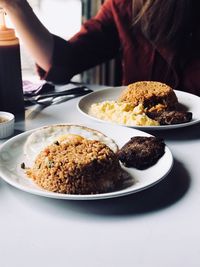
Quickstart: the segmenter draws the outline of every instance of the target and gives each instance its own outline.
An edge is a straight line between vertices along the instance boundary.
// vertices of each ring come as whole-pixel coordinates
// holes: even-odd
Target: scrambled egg
[[[156,121],[151,119],[145,114],[145,110],[142,104],[137,105],[139,106],[134,107],[132,104],[123,102],[111,101],[103,101],[105,102],[96,103],[92,104],[89,111],[89,114],[99,119],[125,125],[128,126],[157,126],[160,124]]]

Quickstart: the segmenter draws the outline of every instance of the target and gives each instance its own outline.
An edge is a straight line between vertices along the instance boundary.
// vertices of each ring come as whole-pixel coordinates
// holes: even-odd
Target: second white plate
[[[192,94],[180,91],[174,90],[177,96],[179,103],[184,106],[187,110],[188,111],[192,112],[193,116],[193,120],[187,123],[186,123],[170,125],[154,126],[129,126],[127,127],[132,127],[137,129],[146,130],[162,130],[180,128],[193,125],[200,122],[200,97],[197,96]],[[126,87],[122,86],[120,87],[116,87],[103,89],[89,94],[81,98],[77,106],[79,111],[83,114],[89,118],[93,120],[99,121],[104,123],[108,123],[112,124],[112,122],[105,121],[94,117],[89,114],[89,110],[92,104],[95,103],[106,101],[117,100],[120,94],[125,88]]]

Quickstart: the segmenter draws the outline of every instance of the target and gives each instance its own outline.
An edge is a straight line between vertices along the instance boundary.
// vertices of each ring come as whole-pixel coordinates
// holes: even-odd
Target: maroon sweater
[[[59,37],[54,35],[54,48],[52,64],[51,68],[47,73],[38,67],[38,71],[41,78],[50,81],[57,83],[68,83],[73,76],[100,63],[104,62],[120,54],[122,62],[123,79],[122,84],[126,85],[133,82],[143,80],[151,80],[164,82],[170,85],[175,89],[186,91],[200,96],[200,53],[193,48],[193,42],[196,47],[197,40],[194,39],[188,50],[187,61],[183,64],[178,64],[182,61],[183,56],[176,57],[177,52],[164,48],[155,48],[149,40],[145,39],[143,35],[138,32],[134,33],[131,26],[132,14],[132,0],[106,0],[96,16],[85,23],[83,25],[80,31],[67,41]]]

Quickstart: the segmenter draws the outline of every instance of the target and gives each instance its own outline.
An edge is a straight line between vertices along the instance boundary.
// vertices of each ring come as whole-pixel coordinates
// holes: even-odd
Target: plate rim
[[[45,197],[50,198],[68,200],[100,200],[120,197],[136,193],[147,189],[153,186],[161,181],[170,173],[172,169],[174,164],[174,160],[173,155],[171,151],[167,145],[165,145],[165,149],[166,149],[165,153],[167,152],[170,157],[170,161],[169,168],[166,172],[166,173],[156,180],[142,187],[130,190],[129,187],[121,190],[117,190],[112,192],[97,194],[92,195],[90,194],[79,195],[77,194],[65,194],[48,191],[41,188],[40,187],[36,188],[29,188],[28,186],[22,185],[11,179],[9,179],[0,166],[0,178],[6,182],[10,185],[20,190],[31,194]],[[23,142],[23,138],[27,138],[33,132],[46,126],[41,126],[43,127],[38,127],[31,130],[26,131],[15,136],[11,138],[2,144],[0,148],[0,152],[5,149],[6,146],[8,146],[20,138]],[[142,131],[137,129],[132,129],[136,132],[133,135],[136,133],[140,134],[141,132],[143,136],[153,136],[153,135]],[[73,123],[60,123],[63,125],[68,125]],[[113,127],[122,128],[122,126],[116,125]],[[83,125],[91,128],[91,125]],[[53,125],[59,125],[57,124],[51,124],[47,126]],[[33,185],[35,185],[34,183],[33,181]]]
[[[88,118],[94,121],[103,123],[107,124],[116,125],[132,128],[143,131],[144,130],[150,130],[154,131],[161,130],[169,130],[182,128],[187,127],[200,123],[200,118],[186,123],[176,124],[170,125],[150,126],[139,126],[137,125],[133,126],[129,126],[122,124],[118,124],[114,122],[106,121],[103,120],[90,115],[81,109],[80,105],[81,105],[84,100],[92,96],[93,95],[104,92],[108,90],[111,91],[113,88],[113,90],[120,89],[122,90],[127,87],[125,86],[118,86],[114,87],[106,87],[99,90],[93,92],[81,97],[76,106],[77,106],[77,110],[83,115]],[[181,94],[183,95],[190,96],[194,98],[199,99],[199,105],[200,103],[200,97],[196,95],[183,91],[174,89],[175,94],[180,96]]]

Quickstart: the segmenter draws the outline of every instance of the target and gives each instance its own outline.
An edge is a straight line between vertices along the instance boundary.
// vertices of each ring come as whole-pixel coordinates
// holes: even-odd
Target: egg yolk
[[[62,142],[60,143],[64,142],[66,143],[74,141],[72,142],[76,142],[81,141],[84,139],[82,136],[74,134],[65,134],[67,135],[62,135],[58,138],[58,142]]]

